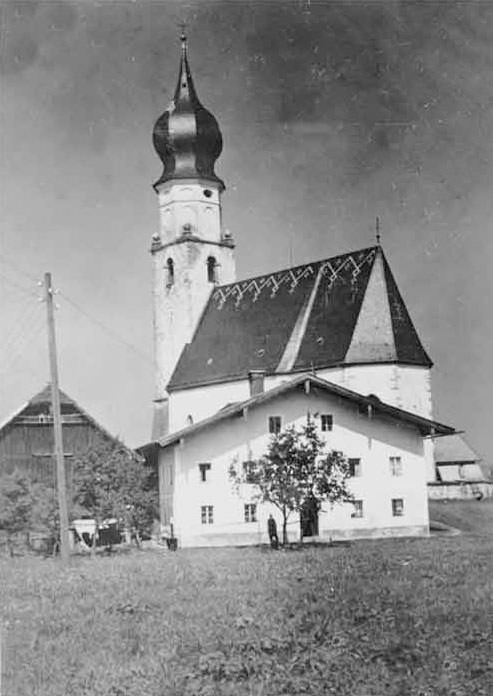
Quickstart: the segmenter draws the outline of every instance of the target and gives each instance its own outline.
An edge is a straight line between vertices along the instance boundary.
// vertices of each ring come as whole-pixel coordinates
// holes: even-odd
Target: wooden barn
[[[56,469],[55,465],[53,419],[51,405],[51,387],[48,385],[0,425],[0,475],[12,473],[16,469],[25,474],[34,482],[42,482],[49,485],[55,485]],[[112,436],[73,400],[60,390],[62,428],[67,476],[67,482],[70,486],[71,474],[71,460],[87,451],[89,447],[117,439]]]

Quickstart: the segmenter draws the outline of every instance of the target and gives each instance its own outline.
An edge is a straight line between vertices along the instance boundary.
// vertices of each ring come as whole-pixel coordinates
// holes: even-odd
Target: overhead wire
[[[18,265],[14,263],[4,255],[5,254],[0,253],[0,261],[3,265],[11,268],[15,273],[23,276],[30,281],[37,284],[40,280],[40,278],[37,278],[19,267]]]
[[[123,345],[133,352],[137,356],[148,364],[154,366],[153,360],[147,355],[142,352],[135,346],[124,339],[116,332],[112,328],[108,327],[105,323],[91,315],[76,302],[69,297],[66,293],[59,291],[59,295],[65,299],[65,301],[94,324],[104,331],[116,341]]]

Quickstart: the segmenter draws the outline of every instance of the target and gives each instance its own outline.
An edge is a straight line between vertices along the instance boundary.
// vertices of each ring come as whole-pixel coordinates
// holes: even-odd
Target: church
[[[430,376],[432,362],[420,340],[378,239],[376,245],[240,281],[235,275],[235,241],[221,223],[221,201],[226,186],[214,171],[224,143],[217,120],[199,101],[191,74],[186,36],[182,35],[178,80],[171,104],[155,123],[152,141],[164,167],[154,187],[159,201],[159,228],[152,238],[155,374],[156,386],[152,441],[139,450],[159,467],[161,524],[171,526],[180,546],[237,545],[263,543],[267,537],[266,521],[270,513],[279,519],[275,508],[258,502],[249,483],[234,491],[228,473],[232,462],[242,466],[265,453],[269,437],[287,425],[304,423],[308,413],[316,420],[329,449],[341,450],[350,462],[354,502],[309,513],[307,519],[292,518],[288,536],[294,540],[302,536],[319,539],[428,534],[427,481],[434,479],[433,438],[454,433],[454,428],[434,421]]]

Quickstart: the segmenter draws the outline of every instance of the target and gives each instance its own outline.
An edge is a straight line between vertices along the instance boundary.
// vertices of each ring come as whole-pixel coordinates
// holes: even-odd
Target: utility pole
[[[47,312],[48,345],[49,353],[51,384],[51,394],[54,430],[55,450],[60,528],[60,549],[62,561],[67,564],[70,552],[69,545],[68,512],[67,507],[65,465],[62,432],[59,389],[54,315],[53,291],[51,273],[45,273],[44,280],[45,297]]]

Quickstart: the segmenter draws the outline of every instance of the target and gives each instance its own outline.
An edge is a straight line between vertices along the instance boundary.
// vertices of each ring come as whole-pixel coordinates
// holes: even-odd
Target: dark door
[[[301,533],[302,537],[318,536],[319,531],[318,526],[318,507],[316,501],[313,499],[308,499],[304,504],[301,510],[300,520],[301,526]]]

